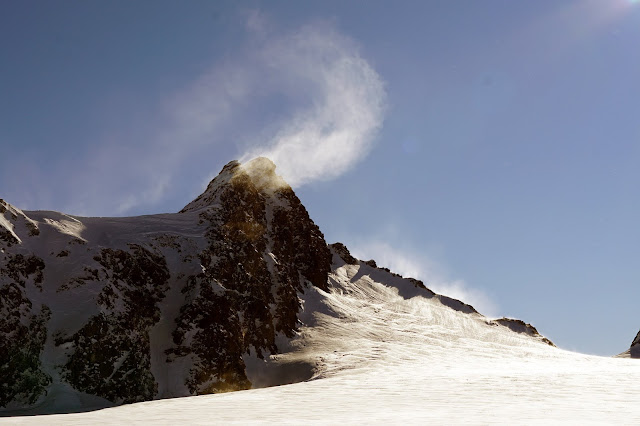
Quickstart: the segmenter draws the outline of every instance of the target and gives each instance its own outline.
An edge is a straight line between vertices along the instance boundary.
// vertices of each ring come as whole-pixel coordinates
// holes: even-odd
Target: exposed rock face
[[[625,351],[615,356],[615,357],[626,358],[640,358],[640,332],[638,332],[632,342],[629,348]]]
[[[614,356],[620,358],[640,358],[640,332],[638,332],[635,337],[631,343],[630,348],[625,351],[619,354]]]
[[[50,309],[44,304],[38,309],[33,309],[33,305],[18,286],[11,284],[0,287],[0,332],[4,341],[0,348],[0,377],[2,381],[2,386],[0,394],[0,406],[4,406],[13,401],[21,401],[29,404],[33,404],[51,382],[51,376],[43,371],[41,365],[39,357],[43,349],[47,334],[46,324],[50,317]]]
[[[275,167],[269,160],[258,158],[244,167],[235,162],[226,166],[223,173],[232,175],[220,177],[228,184],[220,185],[214,180],[205,193],[183,209],[182,213],[195,211],[206,228],[207,247],[198,254],[204,271],[187,277],[187,285],[183,290],[188,301],[181,309],[177,320],[178,326],[173,335],[176,346],[168,351],[171,360],[179,357],[192,356],[196,361],[187,384],[191,393],[206,393],[242,389],[250,385],[244,373],[245,366],[240,356],[253,349],[261,359],[265,353],[276,353],[278,349],[275,342],[276,332],[293,338],[300,306],[297,292],[303,292],[306,285],[313,285],[326,290],[331,257],[323,236],[289,186],[283,183],[275,174]],[[255,169],[260,170],[256,177],[251,176]],[[218,351],[221,346],[227,351]]]
[[[160,320],[159,302],[164,298],[170,274],[164,256],[136,244],[129,244],[128,250],[104,248],[93,259],[98,265],[88,278],[103,284],[97,299],[99,313],[93,316],[76,332],[70,335],[58,334],[55,340],[55,345],[70,347],[67,361],[62,367],[62,377],[75,388],[87,393],[100,396],[112,402],[135,402],[153,399],[157,392],[157,384],[150,370],[150,328]]]
[[[540,334],[534,326],[521,320],[517,319],[513,319],[504,317],[493,321],[498,324],[506,327],[510,329],[515,332],[525,334],[539,339],[551,346],[555,346],[555,344],[545,337]]]
[[[51,376],[42,369],[40,357],[47,335],[46,325],[51,313],[49,307],[41,303],[34,303],[28,295],[28,290],[35,292],[42,292],[45,265],[43,259],[30,253],[24,255],[18,247],[22,241],[15,232],[21,230],[32,237],[39,234],[32,230],[38,228],[20,210],[16,209],[1,199],[0,201],[0,406],[4,406],[13,401],[20,401],[28,404],[34,403],[51,382]]]
[[[360,262],[354,257],[353,257],[348,249],[344,244],[339,242],[329,245],[333,250],[346,264],[356,265]]]
[[[628,350],[618,355],[616,356],[618,357],[631,358],[640,358],[640,332],[638,332],[636,336],[633,340]]]
[[[325,289],[332,256],[322,234],[289,186],[275,174],[275,166],[268,159],[259,159],[242,166],[236,162],[228,163],[203,194],[177,214],[124,218],[79,218],[52,212],[22,212],[1,200],[0,206],[0,406],[15,407],[30,405],[45,396],[51,383],[67,383],[77,390],[117,403],[143,401],[158,397],[208,393],[250,388],[242,356],[249,354],[259,357],[277,353],[276,335],[293,337],[298,325],[299,296],[309,285]]]
[[[640,331],[639,331],[631,344],[631,347],[638,345],[640,345]]]

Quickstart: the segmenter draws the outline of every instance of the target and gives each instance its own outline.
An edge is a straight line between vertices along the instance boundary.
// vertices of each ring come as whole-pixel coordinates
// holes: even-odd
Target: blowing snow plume
[[[294,187],[316,180],[334,178],[365,157],[383,120],[385,97],[384,85],[380,77],[361,55],[355,42],[328,24],[314,23],[286,32],[272,29],[269,21],[256,12],[246,19],[247,39],[220,52],[196,75],[184,75],[185,80],[160,96],[150,97],[143,93],[127,92],[125,99],[137,99],[135,105],[117,104],[107,115],[116,117],[111,120],[95,119],[100,124],[74,142],[69,154],[52,159],[41,155],[8,164],[0,158],[0,174],[3,182],[20,181],[21,185],[5,185],[1,194],[23,208],[32,209],[47,208],[85,215],[117,215],[140,214],[162,208],[168,209],[197,194],[192,188],[210,181],[221,165],[232,159],[241,157],[242,162],[264,155],[277,163],[279,174]],[[148,77],[155,78],[163,71],[154,69]],[[103,113],[97,104],[95,116]],[[123,83],[123,91],[132,90]]]
[[[386,242],[374,239],[361,241],[350,247],[353,255],[361,259],[373,258],[380,265],[389,268],[393,271],[402,275],[423,280],[432,291],[470,304],[480,312],[489,317],[498,317],[498,306],[483,290],[469,286],[463,279],[450,279],[445,267],[426,254],[414,248],[409,249],[391,245]]]
[[[296,187],[312,181],[336,178],[367,154],[383,119],[385,93],[382,80],[372,67],[361,57],[353,41],[325,26],[305,28],[266,46],[262,53],[263,62],[276,76],[282,76],[291,81],[285,86],[302,94],[307,105],[282,122],[279,129],[267,144],[249,149],[241,158],[242,162],[258,156],[268,157],[277,164],[279,172],[291,186]]]

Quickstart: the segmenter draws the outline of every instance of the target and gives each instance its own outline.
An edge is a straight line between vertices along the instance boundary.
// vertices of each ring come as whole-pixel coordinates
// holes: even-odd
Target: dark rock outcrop
[[[332,256],[322,234],[293,191],[276,173],[272,161],[261,158],[243,165],[231,161],[200,196],[177,214],[124,218],[78,218],[54,212],[22,212],[2,200],[0,210],[0,406],[25,407],[46,396],[51,381],[64,381],[75,389],[119,404],[158,398],[161,389],[170,396],[200,394],[250,388],[243,357],[251,354],[260,358],[278,352],[277,336],[294,337],[299,323],[300,296],[310,285],[326,290]],[[58,371],[54,377],[47,371]]]
[[[640,358],[640,330],[631,343],[630,347],[626,351],[614,356],[621,358]]]
[[[222,170],[233,175],[220,177],[227,185],[221,185],[214,179],[205,193],[183,209],[182,213],[198,210],[200,220],[206,227],[207,247],[198,255],[203,267],[203,272],[189,277],[184,292],[188,301],[181,309],[177,320],[178,326],[173,335],[176,346],[167,351],[170,360],[192,355],[196,361],[189,378],[189,391],[197,394],[249,388],[242,356],[254,350],[258,357],[278,352],[275,341],[277,332],[292,338],[296,330],[300,305],[298,293],[304,291],[305,286],[312,285],[326,290],[331,261],[331,254],[318,227],[310,220],[307,212],[290,187],[275,175],[275,167],[268,159],[256,159],[244,167],[235,162],[230,163]],[[252,177],[252,166],[260,169],[259,180]]]
[[[40,293],[45,276],[45,264],[43,259],[31,253],[24,253],[17,249],[22,242],[13,229],[24,222],[23,213],[0,199],[0,407],[14,401],[21,404],[33,404],[51,382],[51,377],[42,367],[40,358],[47,336],[47,325],[51,312],[48,306],[40,302],[33,302],[27,293]]]
[[[636,335],[631,344],[629,349],[621,354],[617,355],[617,357],[632,358],[640,358],[640,330]]]
[[[76,332],[68,336],[58,333],[55,340],[57,346],[64,345],[68,353],[68,360],[61,368],[63,378],[77,389],[90,394],[99,396],[116,403],[128,403],[153,399],[157,391],[157,385],[150,370],[150,328],[159,320],[160,312],[158,304],[165,294],[170,274],[164,257],[136,244],[129,244],[129,250],[104,248],[94,258],[100,267],[92,278],[103,284],[97,300],[100,312],[92,317]]]
[[[534,337],[538,338],[549,345],[555,347],[555,344],[545,337],[540,334],[534,326],[521,320],[504,317],[493,321],[498,324],[506,327],[515,332],[528,335]]]
[[[358,259],[352,256],[347,247],[343,243],[337,242],[330,245],[330,246],[343,261],[348,264],[355,265],[359,263]]]
[[[637,345],[640,345],[640,331],[639,331],[636,336],[632,342],[630,346],[633,347]]]

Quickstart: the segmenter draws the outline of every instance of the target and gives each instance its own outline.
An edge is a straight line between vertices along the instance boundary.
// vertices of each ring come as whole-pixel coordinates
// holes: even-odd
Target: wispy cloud
[[[386,242],[378,240],[361,241],[355,246],[349,246],[352,255],[363,260],[374,259],[380,267],[387,267],[393,272],[398,273],[406,277],[412,277],[422,280],[428,288],[435,292],[460,300],[471,305],[484,315],[490,317],[496,317],[498,313],[498,306],[482,290],[469,286],[463,279],[450,279],[443,266],[436,262],[427,255],[416,250],[400,250]]]
[[[149,212],[166,201],[195,196],[227,161],[234,159],[248,160],[259,155],[270,157],[278,166],[277,172],[294,187],[316,180],[334,178],[365,157],[383,120],[385,92],[381,78],[361,55],[356,42],[327,23],[313,23],[285,33],[275,30],[260,11],[250,11],[246,16],[247,40],[225,55],[212,59],[208,69],[183,84],[183,89],[159,95],[160,102],[153,106],[148,99],[140,101],[148,110],[127,119],[126,126],[98,131],[97,142],[64,158],[41,159],[44,166],[21,183],[37,182],[38,190],[21,187],[12,194],[2,194],[21,207],[58,209],[77,214],[106,215]],[[37,190],[48,195],[46,200],[37,199]],[[123,109],[132,110],[135,106],[123,105]]]

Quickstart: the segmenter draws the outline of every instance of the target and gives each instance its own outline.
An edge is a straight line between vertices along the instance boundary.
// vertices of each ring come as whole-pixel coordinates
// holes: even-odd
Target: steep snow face
[[[229,185],[231,181],[241,169],[239,161],[232,161],[223,167],[222,171],[210,182],[204,192],[180,211],[180,213],[183,213],[191,211],[196,211],[203,208],[208,208],[220,204],[220,196]]]
[[[298,295],[313,286],[326,289],[331,256],[323,236],[289,186],[282,185],[275,174],[275,165],[261,158],[248,171],[236,162],[229,163],[201,196],[178,213],[127,218],[86,218],[45,211],[22,212],[2,201],[0,208],[0,406],[10,409],[32,406],[52,407],[62,400],[69,410],[88,404],[103,405],[250,388],[251,384],[245,373],[245,363],[278,352],[277,338],[285,341],[295,335],[300,307]]]
[[[22,241],[18,234],[22,234],[24,236],[35,236],[39,234],[39,230],[37,224],[26,216],[21,210],[0,199],[0,244],[9,247],[15,244],[20,244]]]
[[[301,327],[285,353],[268,357],[262,362],[280,365],[312,365],[315,373],[309,381],[282,386],[223,394],[172,399],[124,406],[80,414],[14,418],[8,420],[18,424],[40,424],[63,425],[136,423],[177,424],[370,424],[635,424],[640,422],[640,413],[637,409],[637,396],[640,391],[640,367],[635,360],[597,357],[568,352],[554,347],[521,323],[522,332],[514,332],[508,324],[490,320],[459,305],[454,309],[415,280],[410,280],[350,257],[345,247],[335,246],[328,291],[314,287],[305,292]]]

